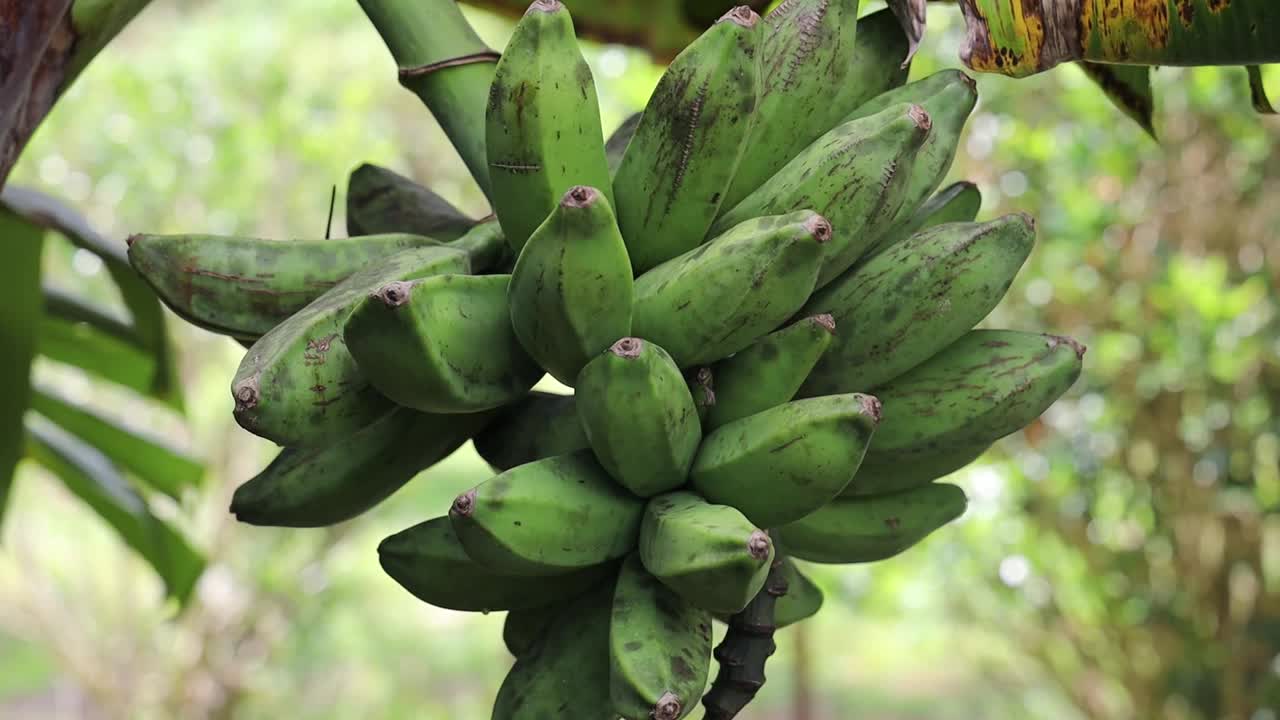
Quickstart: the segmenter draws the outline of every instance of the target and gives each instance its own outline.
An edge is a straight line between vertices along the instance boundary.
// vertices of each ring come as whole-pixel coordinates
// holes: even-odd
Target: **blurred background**
[[[1158,146],[1073,66],[1026,80],[979,77],[981,97],[952,174],[981,185],[985,217],[1025,209],[1040,219],[1039,247],[988,325],[1071,334],[1090,346],[1082,379],[1038,424],[998,444],[981,462],[952,477],[972,498],[966,517],[896,559],[870,566],[808,567],[828,596],[817,618],[780,632],[767,686],[743,717],[752,720],[1059,719],[1277,720],[1280,716],[1280,189],[1280,121],[1253,114],[1242,69],[1156,72]],[[451,497],[489,474],[468,446],[356,521],[324,530],[277,530],[238,525],[226,510],[233,489],[267,463],[275,449],[233,423],[228,383],[244,349],[172,318],[189,422],[44,361],[36,374],[84,403],[126,416],[207,462],[206,481],[177,500],[154,498],[154,513],[183,529],[209,562],[189,605],[179,612],[155,574],[93,513],[30,462],[21,466],[0,540],[0,718],[484,718],[510,659],[500,640],[502,617],[453,613],[422,605],[379,570],[374,547],[387,535],[446,510]],[[113,240],[141,230],[319,238],[326,227],[330,189],[362,161],[386,165],[430,187],[478,217],[488,208],[420,101],[397,85],[392,59],[356,4],[347,0],[167,0],[148,8],[87,70],[37,134],[10,180],[63,197]],[[607,132],[643,104],[662,71],[643,52],[589,44]],[[119,302],[98,258],[57,243],[45,252],[46,276],[108,304]],[[955,65],[962,25],[954,8],[935,9],[912,77]],[[470,15],[487,42],[501,48],[509,22],[477,12]]]

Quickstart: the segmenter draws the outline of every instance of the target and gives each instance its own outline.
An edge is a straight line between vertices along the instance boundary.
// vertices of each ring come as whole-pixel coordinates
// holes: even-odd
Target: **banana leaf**
[[[41,308],[40,289],[40,263],[44,232],[0,207],[0,243],[6,250],[0,269],[0,520],[2,520],[16,464],[22,453],[23,439],[23,419],[29,400],[31,362],[35,353]]]
[[[40,321],[37,348],[39,354],[55,361],[79,367],[90,374],[115,383],[140,393],[145,393],[150,386],[155,370],[153,357],[129,333],[130,328],[111,316],[99,312],[96,317],[92,317],[93,308],[82,303],[75,306],[74,312],[69,310],[70,302],[57,302],[49,306],[48,314]]]
[[[1067,61],[1163,66],[1252,65],[1280,62],[1280,2],[1273,0],[1017,0],[959,0],[967,27],[967,38],[961,50],[961,58],[971,69],[1020,77],[1035,74]]]
[[[156,439],[150,438],[122,426],[111,418],[77,404],[50,387],[37,387],[32,395],[29,407],[97,449],[118,466],[132,473],[153,489],[179,500],[183,490],[201,483],[204,467],[197,461]]]
[[[27,424],[27,455],[57,476],[65,486],[115,529],[122,539],[151,565],[164,582],[167,594],[185,605],[204,566],[204,558],[193,549],[182,534],[152,514],[146,504],[111,461],[101,452],[52,423],[29,417]]]
[[[0,206],[6,207],[36,225],[58,232],[75,245],[99,257],[120,292],[124,304],[130,315],[129,324],[132,328],[132,335],[143,350],[152,354],[154,372],[146,386],[137,389],[180,409],[182,401],[180,385],[173,360],[171,343],[165,324],[162,306],[154,293],[128,263],[125,244],[121,242],[111,242],[97,233],[79,213],[53,196],[29,188],[7,187],[0,194]]]
[[[1113,103],[1127,115],[1138,123],[1153,139],[1157,137],[1154,125],[1154,98],[1151,80],[1152,68],[1144,66],[1115,65],[1087,62],[1081,62],[1079,65],[1086,75],[1096,82]]]
[[[1263,114],[1273,115],[1278,113],[1267,96],[1264,85],[1260,66],[1252,65],[1246,67],[1250,86],[1252,103],[1256,111]]]

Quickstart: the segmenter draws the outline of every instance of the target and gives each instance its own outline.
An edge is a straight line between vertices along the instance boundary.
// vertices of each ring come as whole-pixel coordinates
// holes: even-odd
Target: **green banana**
[[[711,504],[696,494],[682,491],[658,496],[649,500],[645,510],[640,532],[639,549],[641,560],[648,571],[689,602],[713,612],[732,614],[742,610],[762,588],[775,552],[768,534],[754,526],[744,515],[733,507]]]
[[[318,527],[332,525],[357,516],[392,494],[421,471],[450,455],[491,418],[493,413],[445,416],[424,414],[398,408],[384,418],[345,437],[314,446],[285,448],[262,472],[235,490],[230,510],[242,522],[257,525],[297,527]]]
[[[710,502],[733,506],[759,527],[773,527],[797,520],[817,510],[842,492],[855,474],[880,419],[880,402],[870,395],[846,394],[792,401],[721,426],[706,437],[698,451],[690,475],[690,486]]]
[[[499,223],[495,220],[490,219],[475,225],[463,235],[449,243],[448,247],[466,252],[471,257],[472,274],[501,274],[509,272],[514,262],[515,258],[507,244]]]
[[[493,207],[511,247],[518,255],[528,238],[556,207],[564,193],[574,185],[590,185],[612,195],[593,75],[579,49],[570,15],[559,0],[535,0],[516,26],[494,72],[486,114],[485,140]]]
[[[609,651],[612,585],[579,597],[565,606],[530,648],[520,655],[499,689],[491,716],[492,720],[547,720],[572,717],[576,720],[617,720],[610,698]]]
[[[710,408],[703,425],[708,431],[776,406],[791,400],[831,342],[835,327],[833,319],[828,313],[805,318],[761,338],[745,349],[715,364],[714,369],[718,392],[714,407]]]
[[[716,404],[717,400],[714,387],[714,376],[710,366],[703,366],[688,374],[686,378],[689,390],[693,399],[696,412],[704,430],[708,429],[706,423],[709,414]]]
[[[458,238],[477,223],[434,192],[386,168],[364,163],[353,170],[349,177],[346,204],[347,233],[354,236],[381,233],[410,233],[436,238],[446,242]]]
[[[622,564],[614,592],[609,636],[610,654],[610,691],[614,712],[627,720],[680,720],[693,710],[705,687],[712,653],[712,617],[710,613],[689,603],[664,585],[646,570],[637,554],[633,554]]]
[[[671,490],[683,484],[702,437],[695,404],[682,374],[669,355],[655,343],[628,337],[619,341],[584,367],[578,378],[577,407],[584,431],[599,462],[618,483],[639,497],[648,497]]]
[[[563,602],[509,611],[504,621],[503,632],[504,644],[512,655],[518,658],[533,649],[544,632],[564,609]]]
[[[955,485],[936,483],[894,494],[865,497],[841,497],[809,516],[776,529],[778,540],[788,553],[798,558],[819,563],[858,563],[879,561],[896,555],[911,547],[939,528],[963,514],[967,504],[965,493]]]
[[[941,450],[989,444],[1031,423],[1067,390],[1080,375],[1085,348],[1070,338],[1006,330],[973,330],[923,364],[885,385],[880,391],[885,403],[884,423],[875,440],[875,455],[880,458],[933,453]]]
[[[637,111],[625,119],[606,140],[605,147],[606,158],[611,176],[615,173],[622,160],[626,149],[634,135],[643,113]]]
[[[387,282],[408,280],[446,273],[466,273],[471,269],[468,255],[443,245],[407,250],[376,262],[366,269],[358,271],[266,333],[247,350],[236,372],[231,388],[235,403],[235,419],[246,430],[286,446],[311,446],[349,434],[387,414],[395,406],[368,383],[343,342],[343,326],[353,306]]]
[[[828,218],[834,230],[832,241],[824,247],[824,256],[817,283],[820,288],[860,259],[872,240],[894,220],[903,202],[916,156],[931,132],[931,118],[921,106],[901,103],[870,116],[840,124],[809,145],[766,182],[721,216],[711,228],[712,237],[752,218],[809,209]]]
[[[617,340],[630,334],[633,302],[633,276],[630,261],[607,198],[596,189],[581,185],[572,187],[528,239],[513,269],[508,294],[512,327],[527,353],[564,385],[573,386],[580,369]]]
[[[762,35],[758,14],[742,6],[732,9],[674,59],[661,78],[646,107],[613,179],[618,220],[635,272],[642,273],[701,244],[718,211],[740,159],[745,150],[759,92],[759,45]]]
[[[492,467],[501,472],[529,462],[590,448],[590,444],[579,420],[575,396],[557,395],[535,391],[524,398],[501,409],[499,417],[474,438],[474,445],[479,455]]]
[[[974,221],[981,207],[982,200],[980,191],[976,185],[967,181],[960,181],[940,190],[907,217],[898,221],[876,241],[859,262],[864,263],[889,247],[893,246],[926,229],[945,223]]]
[[[784,558],[781,567],[781,573],[787,584],[787,593],[777,598],[774,613],[774,622],[776,629],[780,629],[815,615],[820,609],[824,600],[822,591],[813,581],[799,571],[791,558]],[[730,615],[720,614],[715,618],[727,624],[730,619]],[[783,547],[777,551],[786,551]]]
[[[857,391],[870,391],[926,360],[964,334],[987,315],[1001,299],[1034,245],[1034,223],[1027,215],[1011,214],[986,223],[955,223],[933,227],[893,247],[812,296],[802,312],[829,312],[842,329],[799,391],[802,397]]]
[[[298,311],[351,274],[384,257],[410,248],[439,244],[436,239],[403,233],[317,240],[279,240],[207,235],[137,235],[128,238],[128,257],[131,264],[168,307],[185,320],[201,328],[239,338],[256,339]]]
[[[634,548],[645,504],[615,484],[587,450],[524,464],[498,475],[457,497],[448,513],[455,531],[470,557],[496,571],[524,575],[556,575],[620,558]]]
[[[831,225],[822,217],[808,210],[779,216],[757,218],[736,226],[705,245],[660,265],[636,278],[632,333],[661,345],[682,368],[718,360],[742,349],[792,316],[812,293],[825,243],[832,239]]]
[[[868,452],[853,479],[843,491],[842,496],[859,496],[888,494],[913,489],[949,475],[976,460],[991,446],[989,442],[934,451],[917,453],[902,453],[888,452],[880,454]]]
[[[922,79],[888,91],[859,107],[847,117],[845,121],[866,117],[904,102],[913,102],[924,108],[932,122],[932,128],[915,158],[906,185],[905,195],[897,220],[908,216],[937,189],[950,170],[965,125],[976,104],[978,95],[975,81],[961,70],[949,69],[934,73]]]
[[[512,330],[507,302],[508,275],[471,276],[454,274],[384,285],[355,307],[347,321],[343,338],[362,372],[379,391],[398,404],[427,412],[466,413],[499,407],[522,397],[542,375],[541,369],[525,353]]]
[[[550,603],[570,598],[602,580],[613,570],[604,565],[553,577],[530,578],[501,574],[479,565],[467,555],[455,535],[447,517],[437,517],[385,538],[377,547],[380,563],[386,573],[404,588],[422,601],[441,608],[463,611],[521,610],[543,607]]]
[[[884,84],[884,77],[892,75],[891,65],[901,64],[889,57],[859,58],[857,38],[859,0],[786,0],[764,17],[765,30],[761,45],[761,90],[747,146],[721,207],[731,208],[765,182],[791,158],[832,127],[866,99],[865,86],[877,88]],[[874,79],[859,76],[872,66],[883,73]],[[863,92],[841,92],[848,84]]]

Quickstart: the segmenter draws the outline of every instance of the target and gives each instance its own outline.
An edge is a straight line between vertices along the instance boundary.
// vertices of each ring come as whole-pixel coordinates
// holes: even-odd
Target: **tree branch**
[[[755,696],[766,680],[764,673],[766,661],[777,650],[773,637],[775,630],[775,606],[778,598],[787,593],[787,582],[782,572],[783,556],[776,554],[763,588],[745,609],[729,618],[729,632],[715,651],[715,657],[721,667],[711,688],[702,700],[707,711],[704,720],[732,720]]]

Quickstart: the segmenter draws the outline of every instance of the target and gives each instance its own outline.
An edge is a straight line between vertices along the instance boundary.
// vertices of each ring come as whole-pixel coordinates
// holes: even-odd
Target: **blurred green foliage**
[[[815,620],[783,631],[765,690],[744,718],[874,718],[1158,718],[1275,720],[1280,666],[1280,300],[1280,125],[1251,113],[1241,70],[1155,72],[1159,146],[1118,112],[1077,68],[1065,68],[1026,81],[979,77],[981,99],[953,174],[982,186],[985,216],[1027,209],[1040,219],[1040,245],[990,326],[1059,329],[1091,346],[1081,383],[1036,426],[999,444],[980,464],[953,477],[973,498],[967,517],[892,562],[842,569],[811,567],[828,600]],[[444,511],[453,495],[488,475],[468,447],[359,520],[326,530],[276,530],[238,526],[226,511],[231,489],[265,464],[274,449],[233,426],[228,384],[242,347],[173,321],[191,431],[176,429],[171,415],[43,364],[37,374],[86,402],[113,410],[197,453],[211,466],[204,486],[148,500],[156,516],[182,525],[209,561],[190,608],[175,616],[155,575],[97,519],[33,466],[23,466],[0,543],[0,718],[482,717],[510,661],[498,638],[502,615],[463,615],[423,606],[381,573],[373,551],[381,537]],[[424,182],[470,213],[484,214],[483,199],[417,99],[398,86],[390,57],[354,2],[187,1],[153,4],[84,74],[37,135],[12,180],[63,196],[112,239],[137,231],[200,231],[286,237],[323,234],[331,188],[360,162],[377,162]],[[661,71],[634,50],[591,48],[607,129],[643,103]],[[103,268],[60,242],[44,258],[53,280],[119,308]],[[931,41],[915,62],[916,77],[954,64],[962,25],[951,8],[930,16]],[[503,45],[506,22],[476,13],[478,30],[494,47]]]

